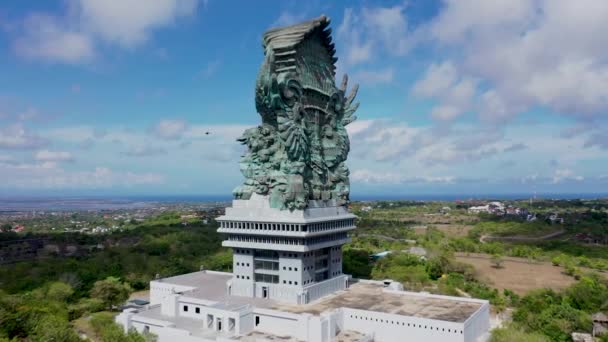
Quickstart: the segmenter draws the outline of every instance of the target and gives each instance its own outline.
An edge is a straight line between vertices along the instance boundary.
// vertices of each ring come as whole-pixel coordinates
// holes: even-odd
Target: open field
[[[449,237],[467,237],[468,233],[474,226],[470,225],[458,224],[446,224],[442,223],[440,224],[436,224],[430,225],[440,231]],[[412,227],[415,233],[419,235],[425,235],[429,226],[425,225],[418,225]]]
[[[479,279],[491,286],[501,290],[506,288],[516,293],[521,295],[538,288],[550,288],[556,290],[561,290],[575,283],[575,279],[562,273],[563,267],[555,266],[548,262],[541,262],[529,261],[522,258],[504,257],[503,267],[499,269],[493,267],[490,260],[490,256],[483,254],[472,254],[457,253],[456,258],[457,260],[474,266]]]

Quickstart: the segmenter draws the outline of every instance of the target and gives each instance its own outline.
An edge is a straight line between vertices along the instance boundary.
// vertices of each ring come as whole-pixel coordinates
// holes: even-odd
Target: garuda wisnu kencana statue
[[[255,94],[256,109],[262,118],[262,125],[246,130],[238,140],[249,149],[240,162],[240,170],[246,178],[245,182],[234,190],[235,199],[249,199],[253,193],[270,196],[270,207],[291,210],[305,208],[311,200],[329,201],[334,200],[337,205],[346,205],[349,199],[349,173],[346,163],[350,145],[345,127],[357,118],[353,115],[359,105],[353,103],[358,87],[354,86],[349,95],[345,95],[348,79],[345,75],[339,88],[335,85],[335,49],[331,37],[330,20],[324,16],[297,25],[269,30],[263,36],[264,59],[256,81]]]

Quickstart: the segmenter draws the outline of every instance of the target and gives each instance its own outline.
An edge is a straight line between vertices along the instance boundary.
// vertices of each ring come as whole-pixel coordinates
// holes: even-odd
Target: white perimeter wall
[[[464,323],[459,323],[447,322],[415,317],[405,316],[376,312],[343,308],[343,324],[344,330],[351,330],[373,335],[375,342],[384,342],[403,341],[405,337],[409,341],[440,342],[464,342]]]
[[[315,283],[305,288],[308,293],[308,303],[312,302],[322,297],[338,291],[346,289],[347,282],[350,276],[347,275],[341,275],[334,278],[329,279],[319,283]]]
[[[195,287],[177,285],[173,284],[156,281],[150,281],[150,305],[155,305],[161,303],[162,298],[175,292],[183,292],[195,289]]]
[[[259,309],[255,309],[253,314],[254,318],[254,330],[281,336],[291,336],[301,340],[308,341],[307,322],[310,316],[305,314],[295,314],[273,310]],[[255,325],[256,320],[259,320],[259,324]]]
[[[489,303],[485,303],[481,308],[465,321],[465,341],[482,341],[486,340],[489,336],[488,332],[490,328],[490,324],[489,320],[490,314],[490,307]],[[481,338],[485,335],[485,338]]]

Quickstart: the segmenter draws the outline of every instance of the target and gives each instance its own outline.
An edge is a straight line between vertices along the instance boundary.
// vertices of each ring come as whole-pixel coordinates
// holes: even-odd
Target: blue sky
[[[608,31],[608,1],[533,0],[351,1],[286,1],[106,0],[26,1],[8,0],[0,8],[0,195],[178,194],[227,194],[243,180],[237,167],[242,148],[235,140],[243,130],[261,122],[252,101],[255,76],[262,60],[261,35],[267,28],[295,23],[324,14],[330,16],[338,59],[338,77],[347,72],[352,83],[360,83],[358,120],[349,126],[352,146],[349,162],[353,195],[407,194],[590,193],[608,190],[608,49],[608,36],[597,33]]]

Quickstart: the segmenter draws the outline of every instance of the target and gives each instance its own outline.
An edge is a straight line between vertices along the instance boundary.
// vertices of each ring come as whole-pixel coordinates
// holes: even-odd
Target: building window
[[[186,312],[188,312],[188,306],[186,305],[183,306],[183,311]]]
[[[200,308],[198,307],[195,308],[195,313],[198,314],[200,314]]]

